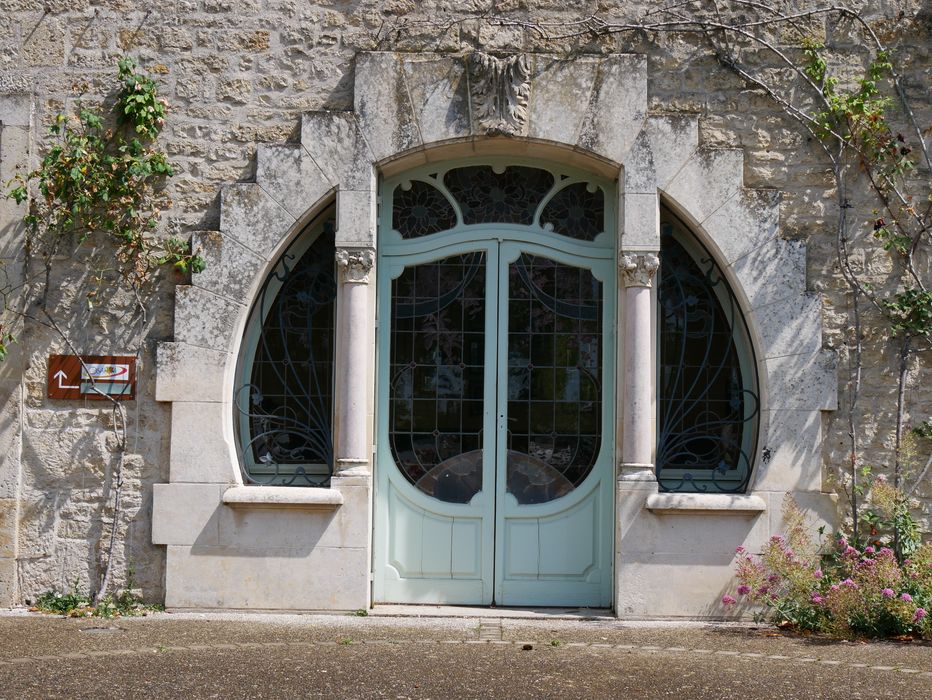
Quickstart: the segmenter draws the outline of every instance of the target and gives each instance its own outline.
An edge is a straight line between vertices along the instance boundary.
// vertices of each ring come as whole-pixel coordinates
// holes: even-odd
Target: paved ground
[[[854,643],[785,636],[763,627],[620,623],[610,619],[499,618],[492,616],[463,618],[363,617],[312,615],[169,614],[113,620],[57,618],[19,613],[0,615],[0,699],[41,698],[657,698],[894,698],[916,700],[932,697],[932,645],[920,643]]]

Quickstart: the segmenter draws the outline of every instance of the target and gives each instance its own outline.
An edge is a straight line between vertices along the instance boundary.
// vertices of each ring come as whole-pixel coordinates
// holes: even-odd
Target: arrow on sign
[[[52,376],[58,380],[58,389],[80,389],[80,385],[67,385],[63,384],[63,380],[67,380],[67,375],[61,369]]]

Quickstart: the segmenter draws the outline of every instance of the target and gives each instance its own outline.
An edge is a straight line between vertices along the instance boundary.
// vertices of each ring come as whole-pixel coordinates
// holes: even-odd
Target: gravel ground
[[[743,625],[621,623],[604,617],[587,620],[411,617],[166,613],[143,618],[67,619],[19,613],[0,615],[0,700],[43,698],[542,698],[606,697],[655,698],[932,698],[932,645],[921,643],[856,643],[787,636],[766,628]]]

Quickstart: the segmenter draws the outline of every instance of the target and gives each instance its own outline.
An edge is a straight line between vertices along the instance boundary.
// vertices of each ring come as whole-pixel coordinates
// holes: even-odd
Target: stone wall
[[[463,10],[458,2],[245,0],[170,0],[157,4],[119,0],[5,0],[0,23],[0,179],[8,180],[16,164],[35,162],[44,149],[46,128],[58,111],[72,113],[79,104],[97,104],[113,91],[116,59],[128,53],[156,75],[171,106],[163,143],[177,172],[167,190],[175,206],[163,217],[162,233],[178,235],[219,228],[219,188],[226,183],[252,180],[258,144],[294,140],[305,110],[351,110],[355,54],[364,50],[467,52],[471,50],[550,52],[557,50],[641,52],[648,56],[648,107],[652,113],[698,113],[701,144],[742,148],[745,154],[745,186],[780,189],[783,236],[808,242],[808,288],[823,292],[824,346],[839,351],[840,410],[826,415],[823,457],[827,474],[843,464],[846,451],[845,394],[849,299],[835,261],[833,225],[836,211],[832,182],[818,148],[763,95],[746,89],[734,75],[721,68],[698,41],[671,36],[654,43],[634,35],[542,42],[534,32],[493,26],[478,19],[444,28],[417,24],[415,20],[444,18]],[[51,587],[90,586],[98,579],[100,537],[108,532],[114,451],[111,414],[106,405],[45,399],[46,357],[67,350],[59,334],[39,321],[26,321],[15,351],[0,368],[0,604],[24,601]],[[150,600],[163,596],[164,549],[150,544],[152,484],[167,481],[171,409],[153,399],[155,343],[172,338],[173,288],[184,279],[165,272],[147,293],[148,314],[140,315],[131,297],[119,290],[108,251],[76,245],[74,258],[58,260],[47,301],[77,351],[88,353],[140,353],[139,399],[129,405],[131,458],[127,462],[116,576],[122,584],[130,572]],[[920,124],[930,125],[930,15],[916,15],[921,2],[876,0],[868,4],[880,28],[900,37],[897,55]],[[866,460],[883,468],[890,465],[895,381],[883,331],[869,330],[862,405]],[[605,2],[554,2],[498,2],[498,7],[539,22],[563,22],[594,12],[618,20],[636,17],[649,3]],[[37,272],[23,257],[17,221],[23,210],[0,204],[0,253],[5,274],[26,279]],[[853,75],[862,65],[862,57],[836,27],[813,26],[835,49],[831,65]],[[913,420],[932,415],[932,368],[917,365],[909,403]],[[885,254],[858,254],[857,259],[880,285],[889,283],[889,263]],[[932,487],[924,485],[922,515],[928,531],[932,525]],[[891,20],[903,11],[906,19],[895,29]],[[100,291],[91,306],[87,292]],[[477,13],[492,3],[476,2]],[[37,306],[26,308],[37,319]]]

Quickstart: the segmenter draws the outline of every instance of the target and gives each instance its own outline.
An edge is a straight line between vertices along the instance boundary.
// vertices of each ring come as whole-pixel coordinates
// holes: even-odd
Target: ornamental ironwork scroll
[[[530,91],[530,67],[526,56],[522,55],[500,58],[477,52],[471,55],[469,62],[473,108],[477,124],[487,135],[526,136],[528,121],[528,102]]]
[[[659,349],[657,477],[661,491],[743,492],[749,481],[759,407],[752,357],[746,358],[747,370],[742,371],[742,356],[751,354],[738,304],[721,271],[705,250],[695,257],[678,241],[669,223],[661,226],[661,263],[658,288],[659,315],[658,322]]]
[[[287,486],[327,486],[332,475],[334,454],[332,439],[334,304],[336,297],[334,227],[332,220],[326,222],[314,243],[302,254],[286,252],[278,262],[260,291],[247,334],[247,351],[252,359],[233,396],[240,416],[239,429],[243,453],[243,478],[245,483]]]

